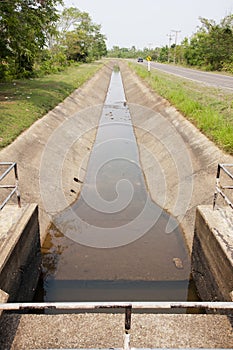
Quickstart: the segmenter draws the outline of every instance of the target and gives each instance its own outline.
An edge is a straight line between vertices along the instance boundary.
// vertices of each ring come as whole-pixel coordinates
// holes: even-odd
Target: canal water
[[[113,71],[107,95],[99,125],[94,146],[90,156],[86,175],[79,198],[74,204],[53,218],[53,225],[50,229],[42,249],[43,255],[43,277],[36,300],[53,301],[178,301],[192,300],[196,298],[190,285],[190,261],[189,254],[183,239],[183,235],[176,220],[151,200],[140,163],[138,148],[131,120],[129,109],[126,102],[120,71]],[[79,181],[77,176],[73,181]]]

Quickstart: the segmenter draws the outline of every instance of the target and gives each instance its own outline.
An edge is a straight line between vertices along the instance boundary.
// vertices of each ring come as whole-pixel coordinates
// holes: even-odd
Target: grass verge
[[[219,147],[228,153],[233,155],[233,94],[224,91],[220,89],[209,87],[184,79],[167,74],[154,69],[149,74],[146,67],[137,64],[129,63],[130,67],[143,79],[148,83],[150,87],[167,100],[174,106],[201,131]]]
[[[64,71],[57,74],[53,74],[40,78],[25,80],[17,80],[10,83],[4,83],[0,84],[0,149],[8,145],[21,133],[44,115],[62,101],[76,89],[79,87],[93,75],[102,67],[102,63],[94,63],[90,64],[74,65],[69,67]]]

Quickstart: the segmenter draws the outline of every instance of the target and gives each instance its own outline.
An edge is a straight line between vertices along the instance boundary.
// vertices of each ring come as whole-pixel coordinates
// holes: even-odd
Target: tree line
[[[32,77],[62,70],[72,62],[89,62],[107,55],[106,38],[101,32],[101,26],[93,22],[89,14],[74,7],[58,9],[62,4],[62,0],[0,0],[0,81],[24,77]],[[109,57],[133,58],[151,56],[153,60],[161,62],[170,62],[212,70],[227,71],[233,73],[233,14],[229,14],[218,23],[213,20],[200,18],[200,26],[191,38],[185,38],[180,45],[175,45],[139,50],[134,46],[130,48],[122,48],[115,46],[107,52]]]
[[[205,18],[199,18],[201,24],[191,38],[185,38],[179,46],[174,44],[170,47],[167,45],[161,48],[150,49],[146,48],[142,50],[136,50],[135,45],[130,48],[120,48],[116,46],[109,52],[109,56],[111,57],[136,58],[140,56],[146,58],[149,54],[153,60],[160,62],[171,62],[196,67],[200,67],[212,71],[227,71],[233,74],[233,14],[230,14],[221,20],[219,24],[213,20],[209,20]]]
[[[59,12],[58,7],[62,5],[62,0],[0,0],[0,80],[2,81],[17,78],[27,78],[32,76],[54,72],[61,70],[72,62],[89,62],[100,58],[107,54],[106,43],[106,38],[101,32],[101,26],[93,22],[90,16],[87,12],[83,12],[76,8],[63,8],[63,12]]]

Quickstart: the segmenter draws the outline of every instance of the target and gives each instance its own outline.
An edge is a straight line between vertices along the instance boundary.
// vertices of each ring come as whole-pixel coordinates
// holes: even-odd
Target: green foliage
[[[186,47],[185,51],[184,56],[186,63],[192,66],[205,66],[207,70],[226,70],[227,67],[232,64],[233,50],[233,15],[228,15],[219,23],[221,24],[217,24],[212,20],[208,20],[204,18],[200,18],[202,25],[196,33],[192,37],[188,46],[186,41]]]
[[[37,62],[35,66],[35,75],[38,76],[42,76],[47,74],[56,73],[64,70],[70,63],[68,62],[63,48],[58,47],[54,46],[51,50],[45,49],[43,50],[37,58]]]
[[[81,11],[75,8],[64,9],[61,15],[60,20],[58,24],[58,29],[62,27],[62,32],[60,32],[60,41],[65,49],[66,55],[68,60],[71,60],[85,62],[90,62],[93,60],[98,59],[106,55],[107,51],[105,42],[106,40],[105,36],[101,32],[101,26],[93,23],[91,18],[89,14]]]
[[[60,16],[56,7],[63,0],[10,0],[0,2],[0,29],[1,33],[0,40],[0,81],[7,81],[18,78],[27,78],[45,74],[53,73],[63,70],[71,61],[88,62],[100,58],[106,54],[106,48],[105,37],[100,31],[102,26],[93,23],[88,13],[82,12],[76,8],[72,8],[64,9]]]
[[[231,59],[229,62],[223,62],[222,65],[222,71],[228,72],[232,74],[233,74],[233,55]]]
[[[44,1],[40,0],[12,0],[0,2],[0,28],[1,32],[0,45],[0,60],[5,65],[5,69],[1,69],[1,77],[9,76],[18,77],[28,77],[33,75],[33,69],[35,58],[40,51],[46,44],[48,35],[54,32],[54,22],[59,18],[55,6],[62,1],[60,0],[48,0]]]
[[[158,59],[160,62],[167,62],[168,60],[168,55],[169,53],[167,45],[166,47],[161,48]]]
[[[112,49],[108,51],[108,57],[117,58],[130,58],[145,57],[145,52],[144,52],[141,50],[136,50],[135,46],[133,46],[129,49],[130,48],[121,48],[118,46],[113,46],[113,48]]]

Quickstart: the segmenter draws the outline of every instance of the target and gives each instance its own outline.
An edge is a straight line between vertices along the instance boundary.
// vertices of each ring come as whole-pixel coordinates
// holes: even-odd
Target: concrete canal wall
[[[221,301],[233,301],[233,237],[232,233],[233,229],[233,219],[232,210],[229,208],[214,210],[209,206],[198,206],[196,213],[195,228],[192,253],[192,271],[199,294],[202,300]]]
[[[32,299],[37,285],[41,267],[41,257],[40,236],[38,216],[38,206],[35,204],[29,204],[21,208],[9,206],[4,207],[0,214],[0,221],[5,223],[4,227],[1,223],[0,247],[0,289],[4,292],[8,294],[8,301],[27,301]],[[4,232],[4,229],[13,216],[18,212],[17,218],[8,230]],[[6,295],[2,293],[3,296],[6,300]]]

